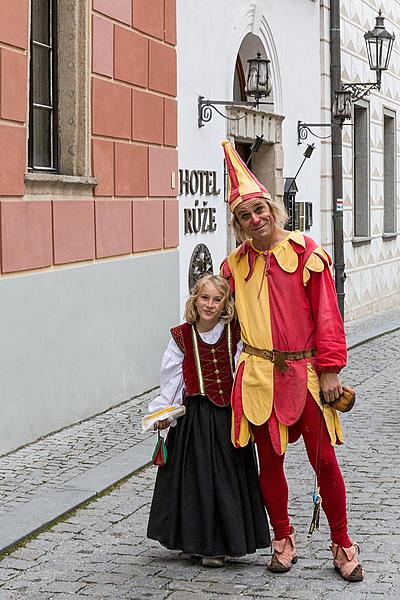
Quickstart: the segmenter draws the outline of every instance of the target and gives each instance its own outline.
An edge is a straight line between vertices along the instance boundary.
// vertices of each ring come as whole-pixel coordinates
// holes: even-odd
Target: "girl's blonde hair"
[[[187,323],[192,324],[199,320],[199,315],[195,304],[202,291],[205,284],[212,283],[221,294],[223,298],[222,300],[224,307],[221,317],[225,323],[231,322],[235,315],[234,300],[232,296],[228,281],[222,277],[218,275],[207,274],[199,279],[194,286],[186,303],[185,307],[184,318]]]
[[[269,207],[274,218],[276,223],[283,228],[289,219],[287,212],[283,204],[275,200],[261,198]],[[238,242],[242,242],[251,237],[247,235],[243,229],[235,213],[234,213],[232,217],[231,225],[232,224],[236,239]]]

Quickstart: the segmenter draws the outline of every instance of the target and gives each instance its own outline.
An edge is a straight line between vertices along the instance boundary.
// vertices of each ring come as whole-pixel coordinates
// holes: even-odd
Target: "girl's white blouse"
[[[172,405],[181,405],[183,400],[184,388],[182,365],[184,356],[179,348],[173,338],[171,338],[162,359],[160,378],[160,394],[149,403],[148,412],[152,413]],[[199,333],[202,340],[209,344],[213,344],[217,342],[223,332],[224,326],[224,322],[219,322],[210,331]],[[241,340],[238,345],[235,357],[235,365],[236,365],[243,347]],[[177,424],[175,420],[170,425]]]

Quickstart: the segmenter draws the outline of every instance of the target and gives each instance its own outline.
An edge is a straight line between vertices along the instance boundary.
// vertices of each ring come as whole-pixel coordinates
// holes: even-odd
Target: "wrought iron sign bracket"
[[[229,117],[224,114],[216,106],[225,106],[239,107],[241,106],[249,108],[258,108],[259,105],[268,104],[272,106],[273,102],[262,102],[255,100],[254,102],[248,101],[235,101],[213,100],[209,100],[200,95],[198,98],[198,126],[199,128],[203,127],[205,123],[209,122],[212,118],[212,111],[215,110],[219,115],[228,120],[237,121],[242,119],[247,115],[243,115],[239,117]]]
[[[299,120],[297,123],[297,133],[298,139],[297,143],[300,144],[307,139],[309,133],[315,137],[322,139],[328,139],[333,135],[331,134],[325,136],[321,136],[313,132],[311,128],[317,127],[320,128],[328,127],[329,128],[340,126],[339,123],[335,124],[329,123],[305,123]]]

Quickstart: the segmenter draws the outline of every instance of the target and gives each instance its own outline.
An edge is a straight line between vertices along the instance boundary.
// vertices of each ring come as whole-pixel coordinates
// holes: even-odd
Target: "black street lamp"
[[[386,30],[384,24],[384,18],[380,9],[374,29],[364,34],[369,64],[371,70],[376,72],[376,82],[356,83],[341,83],[341,89],[335,92],[335,100],[333,108],[333,116],[342,124],[344,120],[352,118],[352,104],[369,94],[372,89],[381,90],[381,82],[382,72],[388,69],[395,36]]]
[[[354,83],[340,83],[340,89],[335,91],[335,98],[332,109],[332,115],[341,127],[346,119],[352,119],[352,107],[353,103],[363,98],[369,94],[372,89],[381,90],[381,84],[382,72],[388,69],[392,50],[395,38],[395,34],[391,34],[385,29],[384,22],[384,18],[380,9],[379,11],[374,29],[364,34],[369,64],[371,70],[376,72],[376,82]],[[306,139],[309,133],[319,137],[311,131],[310,127],[331,127],[336,125],[329,123],[304,123],[298,120],[298,143]]]
[[[235,118],[229,117],[224,114],[216,107],[217,105],[230,106],[236,106],[257,107],[261,104],[274,104],[271,102],[261,102],[261,98],[268,97],[272,90],[270,77],[269,60],[261,58],[261,54],[259,51],[256,58],[248,60],[248,72],[246,86],[246,95],[250,97],[254,97],[254,101],[237,101],[211,100],[205,99],[203,95],[198,97],[198,128],[203,127],[205,123],[210,121],[212,117],[212,110],[214,110],[220,115],[228,120],[239,120],[244,117]]]
[[[394,34],[390,34],[386,30],[384,24],[384,18],[380,9],[376,20],[375,28],[371,31],[368,31],[364,36],[366,43],[370,68],[371,70],[375,70],[377,73],[377,77],[378,89],[380,89],[380,82],[381,72],[388,69],[390,59],[395,37]]]

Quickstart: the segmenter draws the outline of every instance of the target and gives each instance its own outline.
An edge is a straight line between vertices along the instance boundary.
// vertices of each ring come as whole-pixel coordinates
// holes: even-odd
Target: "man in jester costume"
[[[288,514],[288,487],[284,472],[284,458],[288,443],[302,435],[309,460],[317,476],[322,506],[330,526],[334,567],[347,581],[362,581],[363,571],[357,557],[359,547],[349,539],[347,527],[346,498],[345,487],[333,446],[344,441],[336,412],[329,404],[343,392],[338,374],[346,363],[346,344],[343,324],[338,308],[333,280],[330,269],[331,258],[315,241],[298,231],[289,232],[284,229],[287,216],[283,206],[272,198],[267,190],[247,167],[229,142],[223,143],[229,178],[228,187],[228,201],[233,217],[233,225],[241,244],[223,262],[222,271],[234,290],[236,307],[240,324],[243,349],[237,365],[232,394],[232,440],[235,446],[243,447],[253,438],[257,446],[260,469],[260,487],[274,533],[273,554],[268,569],[274,572],[286,572],[297,560],[295,538]],[[324,400],[319,399],[321,390]]]

